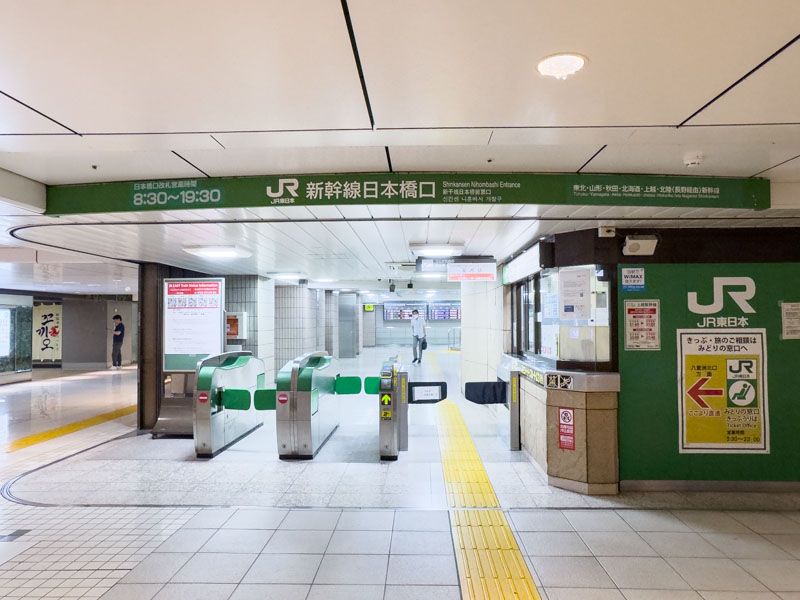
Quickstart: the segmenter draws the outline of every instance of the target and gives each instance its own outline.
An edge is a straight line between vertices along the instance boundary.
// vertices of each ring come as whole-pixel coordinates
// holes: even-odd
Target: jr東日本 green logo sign
[[[352,174],[212,178],[147,181],[47,187],[47,215],[208,208],[235,208],[296,205],[309,205],[439,203],[590,205],[703,207],[761,209],[769,208],[769,181],[761,179],[696,178],[635,175],[497,174],[392,173]]]

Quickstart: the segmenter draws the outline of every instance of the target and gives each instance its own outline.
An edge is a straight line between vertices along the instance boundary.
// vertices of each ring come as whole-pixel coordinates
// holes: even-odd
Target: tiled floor
[[[236,600],[251,599],[307,600],[336,599],[416,600],[460,598],[449,515],[445,505],[435,415],[431,406],[412,406],[410,450],[394,464],[377,460],[377,404],[365,397],[347,399],[340,429],[313,462],[278,461],[269,425],[211,461],[195,460],[190,440],[153,440],[146,436],[120,439],[18,479],[10,489],[19,497],[60,507],[25,506],[0,500],[0,540],[15,532],[10,541],[0,541],[0,598],[60,598]],[[797,494],[643,493],[591,498],[548,487],[542,472],[523,454],[506,451],[491,410],[464,402],[458,394],[457,354],[428,353],[415,378],[446,379],[473,437],[496,493],[545,600],[800,600],[800,498]],[[0,478],[4,482],[23,472],[132,431],[132,418],[108,423],[0,457]],[[367,353],[341,372],[366,374],[369,360],[380,363],[384,355]]]

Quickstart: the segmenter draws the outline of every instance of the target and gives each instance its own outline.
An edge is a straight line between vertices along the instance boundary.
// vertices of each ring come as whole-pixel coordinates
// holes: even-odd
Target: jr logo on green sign
[[[278,182],[277,191],[273,191],[272,186],[267,184],[266,189],[266,193],[268,197],[272,199],[272,204],[286,203],[289,204],[294,203],[294,198],[299,197],[297,192],[299,185],[299,181],[294,178],[281,178]],[[285,190],[293,198],[283,198]]]
[[[698,299],[697,292],[688,292],[688,307],[691,312],[698,314],[712,314],[720,312],[724,306],[724,295],[726,287],[744,287],[744,290],[734,291],[728,290],[728,294],[744,313],[756,313],[748,301],[754,297],[756,290],[755,282],[749,277],[713,277],[713,302],[710,304],[699,304]]]

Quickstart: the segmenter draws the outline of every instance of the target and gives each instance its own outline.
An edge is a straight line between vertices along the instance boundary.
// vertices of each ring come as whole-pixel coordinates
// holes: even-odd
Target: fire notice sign
[[[661,346],[660,325],[660,300],[625,300],[624,304],[625,310],[625,350],[660,350]]]
[[[766,329],[701,329],[701,330],[677,330],[679,381],[680,453],[769,453],[769,429],[766,369]]]
[[[570,408],[558,408],[559,418],[559,449],[575,451],[574,415],[574,409]]]

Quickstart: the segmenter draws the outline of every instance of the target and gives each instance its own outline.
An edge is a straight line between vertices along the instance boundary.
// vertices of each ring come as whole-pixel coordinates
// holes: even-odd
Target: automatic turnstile
[[[337,394],[357,394],[361,392],[361,379],[357,377],[343,377],[336,373],[332,357],[325,352],[321,351],[306,354],[286,363],[276,376],[276,415],[278,451],[280,458],[312,459],[339,425],[339,407]]]
[[[394,356],[383,363],[379,377],[367,377],[364,382],[366,394],[377,394],[379,403],[379,450],[381,460],[397,460],[400,451],[408,450],[408,412],[409,404],[418,404],[439,402],[447,397],[447,387],[445,382],[409,382],[407,368],[399,363],[398,357]]]
[[[266,373],[263,360],[256,358],[249,352],[229,352],[206,358],[198,363],[193,401],[193,429],[196,456],[200,458],[212,457],[262,425],[263,417],[256,409],[268,410],[269,406],[259,407],[256,401],[264,391]]]

